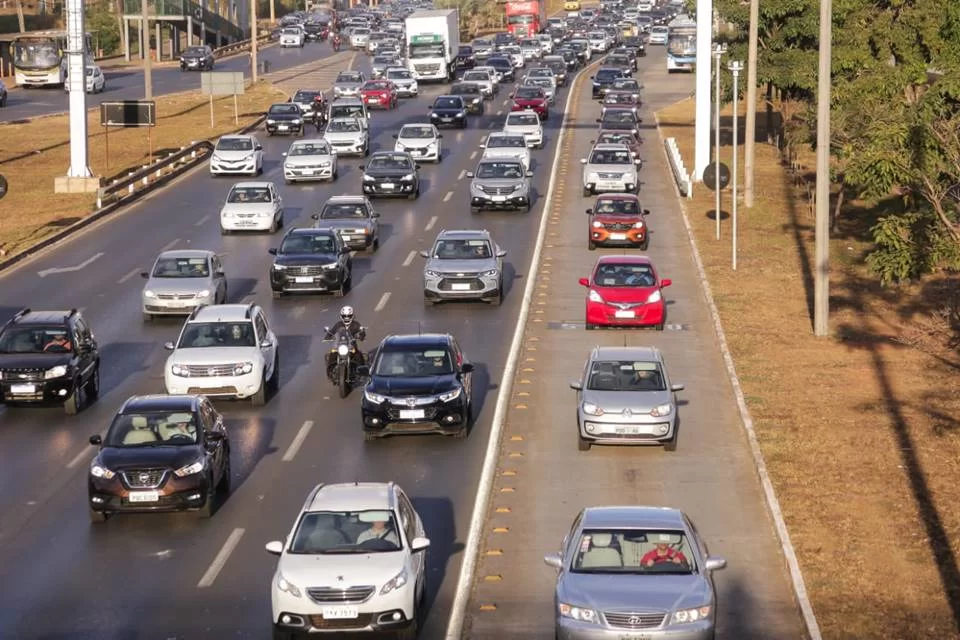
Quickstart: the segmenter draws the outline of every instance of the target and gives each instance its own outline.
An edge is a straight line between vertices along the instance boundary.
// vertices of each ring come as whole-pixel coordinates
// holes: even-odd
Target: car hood
[[[390,91],[385,89],[365,89],[361,91],[361,95],[374,95],[381,96],[390,94]]]
[[[340,230],[347,229],[370,229],[373,225],[373,220],[366,218],[349,218],[327,219],[322,218],[316,222],[316,228],[323,228]]]
[[[390,78],[391,81],[396,85],[400,86],[404,86],[416,84],[416,79],[412,78]]]
[[[47,369],[57,366],[70,364],[72,354],[68,353],[51,353],[29,354],[14,354],[0,354],[0,369]]]
[[[469,259],[465,260],[443,259],[430,259],[426,264],[425,269],[449,275],[455,275],[459,274],[468,275],[472,275],[499,268],[495,258],[487,259]]]
[[[412,396],[433,395],[446,392],[455,389],[458,384],[455,374],[439,376],[398,377],[384,376],[372,376],[368,384],[367,389],[375,393],[390,396]]]
[[[301,254],[292,253],[294,254],[283,254],[275,256],[274,264],[286,266],[297,266],[320,265],[331,264],[338,261],[338,256],[335,254],[319,254],[315,253]]]
[[[637,304],[646,302],[650,295],[657,291],[658,287],[654,286],[650,287],[601,287],[594,285],[599,295],[608,303],[620,303]]]
[[[529,134],[541,132],[541,126],[537,125],[505,125],[502,131],[506,133],[523,134]]]
[[[662,574],[640,575],[596,574],[565,573],[557,584],[557,597],[560,601],[574,603],[601,611],[621,609],[626,612],[653,610],[671,612],[677,609],[701,606],[712,602],[712,591],[707,580],[701,575],[670,575]]]
[[[273,203],[226,203],[221,210],[222,213],[245,214],[260,214],[273,212]]]
[[[521,107],[538,106],[543,106],[546,101],[544,98],[514,98],[513,101],[516,105]]]
[[[666,404],[670,404],[673,400],[672,394],[669,390],[659,391],[605,391],[585,389],[582,394],[583,401],[595,404],[603,408],[605,414],[617,413],[627,409],[636,414],[648,413],[654,408]]]
[[[223,160],[230,161],[237,161],[246,159],[255,154],[255,150],[245,150],[241,151],[227,150],[215,150],[213,155]]]
[[[203,59],[206,57],[205,54],[183,54],[179,57],[183,60],[188,61],[198,61]]]
[[[329,142],[333,142],[337,141],[344,142],[352,142],[362,140],[365,132],[361,131],[347,132],[336,132],[326,131],[323,137]]]
[[[496,147],[494,148],[485,148],[484,151],[483,157],[494,158],[529,158],[530,154],[529,149],[525,147],[521,148],[517,147]]]
[[[362,86],[363,82],[337,82],[333,85],[335,89],[357,91]]]
[[[406,554],[402,551],[363,554],[345,554],[311,555],[283,553],[278,564],[278,570],[286,580],[302,589],[317,587],[373,585],[379,591],[385,583],[401,572],[405,565]]]
[[[459,107],[455,108],[444,108],[432,107],[431,112],[438,115],[449,117],[459,113],[465,109]]]
[[[185,446],[105,447],[101,449],[98,456],[101,465],[115,472],[127,469],[160,468],[178,469],[205,457],[201,445],[187,445]]]
[[[403,137],[397,139],[397,144],[403,145],[404,147],[417,148],[424,148],[437,143],[439,141],[435,138],[401,138]]]
[[[303,156],[289,156],[284,159],[284,163],[289,166],[308,166],[317,164],[323,162],[328,162],[332,161],[333,157],[329,155],[307,155]]]
[[[638,125],[635,123],[603,122],[600,125],[600,132],[611,131],[633,131],[637,130]]]
[[[496,187],[500,188],[505,187],[515,187],[526,182],[526,179],[522,178],[499,179],[481,178],[474,178],[471,184],[476,187]]]
[[[634,215],[614,214],[604,213],[598,214],[594,213],[591,219],[597,221],[607,224],[617,223],[626,224],[634,224],[640,221],[645,221],[645,217],[639,214]]]
[[[589,163],[584,165],[586,172],[618,173],[628,173],[637,171],[635,165],[631,164],[595,164]]]
[[[196,365],[209,365],[226,364],[250,361],[255,361],[255,356],[260,353],[258,347],[238,347],[224,346],[220,347],[186,348],[177,350],[168,357],[167,365],[179,364]]]
[[[157,293],[187,293],[192,294],[204,290],[210,290],[212,286],[211,280],[206,277],[199,277],[197,278],[150,278],[144,288]]]
[[[400,170],[396,169],[386,169],[368,168],[364,170],[364,176],[378,179],[391,178],[398,178],[416,173],[415,168],[405,169]]]
[[[489,79],[481,79],[461,80],[462,83],[467,84],[472,84],[487,88],[492,87],[493,81]]]

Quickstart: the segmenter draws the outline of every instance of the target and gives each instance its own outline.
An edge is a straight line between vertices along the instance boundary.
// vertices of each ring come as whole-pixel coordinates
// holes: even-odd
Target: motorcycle
[[[312,105],[312,113],[313,123],[318,132],[327,126],[327,104],[326,99],[322,96],[318,96],[314,98]]]
[[[357,363],[358,359],[357,344],[351,335],[345,331],[341,331],[334,337],[335,345],[328,351],[328,358],[336,358],[336,363],[332,373],[331,380],[338,388],[340,398],[345,398],[359,380],[357,373]],[[324,329],[329,331],[328,326]]]
[[[328,39],[329,35],[329,30],[328,28],[324,28],[320,31],[319,36],[319,41],[324,42]]]
[[[339,52],[341,47],[341,39],[339,35],[336,35],[333,37],[332,44],[333,49],[335,52]]]

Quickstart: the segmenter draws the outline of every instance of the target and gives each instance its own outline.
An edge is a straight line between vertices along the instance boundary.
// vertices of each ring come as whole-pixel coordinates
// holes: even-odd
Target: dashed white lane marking
[[[298,319],[304,315],[306,311],[306,306],[300,305],[301,306],[294,307],[291,311],[291,315],[294,319]]]
[[[442,200],[443,202],[447,202],[452,198],[453,194],[452,190],[451,192],[447,192]]]
[[[497,116],[501,116],[503,115],[503,111],[502,110],[498,110],[496,113]]]
[[[375,312],[379,312],[383,310],[391,296],[391,292],[385,292],[381,297],[376,306],[374,310]]]
[[[117,281],[117,284],[122,284],[140,273],[141,269],[138,267],[136,267],[122,277]]]
[[[91,446],[87,446],[76,455],[72,460],[67,463],[66,467],[69,469],[75,468],[77,466],[87,458],[91,456],[94,452],[94,448]]]
[[[303,444],[310,431],[314,425],[313,421],[308,420],[304,422],[291,444],[283,456],[281,461],[288,462],[292,461]]]
[[[466,174],[466,170],[461,170],[461,171],[458,176],[457,180],[461,180],[464,178]]]
[[[212,586],[214,582],[238,544],[245,532],[244,528],[236,528],[231,533],[207,570],[197,584],[197,588],[208,588]]]
[[[160,254],[164,252],[171,249],[181,241],[180,237],[175,239],[163,246],[159,251]]]
[[[470,160],[474,160],[477,156],[478,155],[478,151],[474,150],[470,155]],[[466,172],[461,172],[464,173]]]
[[[411,265],[417,254],[416,250],[412,250],[408,255],[402,264],[403,267],[408,267]]]
[[[430,231],[434,226],[438,220],[438,216],[432,216],[425,227],[425,231]]]
[[[488,128],[493,129],[497,127],[497,122],[490,122]]]
[[[205,215],[198,220],[194,223],[194,226],[199,227],[205,224],[210,219],[210,215],[208,214],[209,215]]]

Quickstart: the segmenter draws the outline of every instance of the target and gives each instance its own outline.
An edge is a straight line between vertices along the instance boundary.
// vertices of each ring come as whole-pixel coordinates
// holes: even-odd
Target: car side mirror
[[[638,166],[642,164],[642,160],[640,158],[636,157],[635,156],[633,163]]]
[[[589,78],[590,80],[594,80],[595,76],[590,76]]]
[[[671,286],[673,280],[669,279],[662,279],[661,282],[661,288],[663,288]]]
[[[89,443],[92,445],[96,446],[100,446],[102,443],[102,437],[99,435],[93,435],[89,437]]]
[[[269,248],[268,250],[268,254],[276,256],[278,252],[278,249],[276,248]]]
[[[648,209],[643,209],[642,211],[643,215],[650,215],[650,210]]]
[[[214,277],[225,277],[225,272],[222,270],[217,270],[214,275],[216,276]]]
[[[366,168],[365,165],[359,165],[358,167],[361,171],[365,171]]]
[[[726,568],[727,562],[725,558],[719,557],[708,557],[705,562],[705,569],[708,571],[720,570]]]
[[[262,144],[258,143],[255,146],[255,150],[262,150]]]
[[[414,164],[416,170],[422,169],[420,164]]]
[[[382,215],[378,212],[374,212],[369,216],[372,218],[380,218],[381,216]]]
[[[601,118],[597,118],[596,121],[598,123],[602,123],[602,119]]]
[[[351,253],[351,249],[348,247],[344,246],[345,247],[341,247],[339,254],[343,255]]]
[[[264,339],[264,340],[260,342],[260,347],[263,348],[269,348],[273,346],[273,342],[272,341],[268,339]]]
[[[320,218],[319,214],[312,214],[311,217],[311,219],[315,220],[319,220]]]
[[[420,252],[419,250],[419,255],[424,258],[429,258],[430,256],[427,250],[421,250]]]
[[[577,380],[575,381],[571,381],[569,384],[570,388],[578,391],[583,389],[583,386],[581,381]]]
[[[461,365],[461,373],[467,374],[468,373],[472,373],[475,369],[474,365],[471,363],[465,363]]]
[[[675,384],[671,385],[671,391],[675,392],[682,391],[684,390],[685,386],[684,384]]]
[[[150,275],[149,272],[148,272],[145,271],[140,273],[141,277],[145,279],[149,279]]]
[[[505,250],[498,250],[495,255],[499,258],[505,257],[507,255],[507,251]]]
[[[358,375],[366,377],[370,375],[370,369],[368,365],[359,365],[356,370]]]
[[[206,439],[211,442],[219,442],[224,440],[224,435],[222,432],[214,431],[207,431],[206,434]]]
[[[282,152],[281,155],[283,157],[287,157],[287,152]]]
[[[562,559],[560,553],[552,553],[544,556],[544,561],[546,565],[558,570],[562,569]]]
[[[593,213],[593,209],[591,208],[589,208],[585,210],[585,213],[588,215],[592,215]]]
[[[469,178],[474,178],[474,173],[472,172],[466,172],[465,176]]]
[[[438,140],[439,139],[442,139],[444,136],[441,134],[437,135]]]
[[[585,287],[589,287],[589,279],[587,278],[580,278],[578,281],[580,285]]]
[[[486,148],[486,147],[485,143],[482,143],[477,146],[480,148]]]
[[[399,138],[398,134],[393,134],[392,137],[393,139],[397,139]]]
[[[411,542],[411,552],[418,552],[424,550],[429,547],[431,543],[429,539],[424,537],[415,537]]]
[[[164,343],[164,348],[171,351],[175,348],[173,342],[168,341]]]
[[[283,541],[270,541],[265,546],[265,550],[270,554],[278,556],[282,555],[283,549]]]

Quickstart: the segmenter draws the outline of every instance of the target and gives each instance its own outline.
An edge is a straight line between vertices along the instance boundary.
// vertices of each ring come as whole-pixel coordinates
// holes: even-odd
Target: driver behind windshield
[[[389,514],[385,512],[361,513],[361,521],[370,522],[371,526],[366,530],[360,533],[356,540],[356,545],[360,545],[370,540],[383,540],[389,542],[398,547],[400,546],[399,539],[396,532],[393,528]]]
[[[53,334],[46,344],[44,346],[43,351],[57,353],[70,352],[72,348],[71,342],[66,333],[61,331]]]

